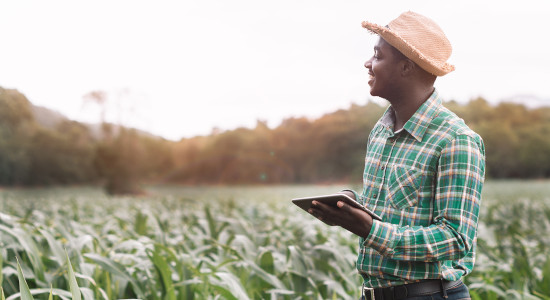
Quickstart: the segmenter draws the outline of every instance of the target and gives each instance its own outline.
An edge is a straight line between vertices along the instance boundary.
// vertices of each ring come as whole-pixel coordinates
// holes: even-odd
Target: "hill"
[[[39,125],[45,128],[51,129],[55,129],[58,125],[65,122],[70,120],[62,114],[58,112],[51,109],[45,107],[32,104],[32,111],[34,119]]]

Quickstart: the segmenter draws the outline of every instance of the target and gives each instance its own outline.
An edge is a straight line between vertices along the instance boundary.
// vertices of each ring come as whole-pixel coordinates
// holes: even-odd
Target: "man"
[[[368,140],[362,192],[343,191],[381,217],[382,221],[374,220],[368,213],[340,202],[334,208],[314,200],[310,213],[327,224],[341,226],[360,237],[357,269],[364,279],[363,288],[365,299],[470,299],[469,291],[460,279],[471,272],[474,264],[478,217],[485,171],[484,145],[481,138],[453,113],[442,106],[442,101],[434,87],[435,79],[452,71],[454,67],[446,62],[452,51],[451,46],[440,27],[432,20],[413,12],[406,12],[384,27],[365,21],[362,26],[379,36],[372,58],[365,63],[369,76],[370,94],[387,99],[391,105],[372,130]]]

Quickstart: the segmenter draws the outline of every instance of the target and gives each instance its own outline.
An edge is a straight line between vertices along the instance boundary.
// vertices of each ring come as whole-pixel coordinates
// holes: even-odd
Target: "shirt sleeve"
[[[480,137],[463,134],[458,136],[443,149],[439,161],[437,177],[437,185],[435,189],[433,223],[429,226],[403,226],[374,220],[369,236],[364,240],[363,245],[373,248],[383,255],[395,260],[416,261],[423,261],[427,262],[459,259],[465,256],[472,250],[476,234],[482,190],[485,172],[485,154],[483,142]]]

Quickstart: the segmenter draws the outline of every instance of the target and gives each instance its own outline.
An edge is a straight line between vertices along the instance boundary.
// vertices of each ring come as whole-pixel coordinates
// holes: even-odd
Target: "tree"
[[[93,167],[93,161],[95,146],[95,142],[88,128],[78,122],[66,120],[60,123],[55,130],[43,128],[37,129],[33,136],[29,152],[30,166],[31,171],[29,177],[29,184],[63,184],[88,183],[93,182],[98,178]]]
[[[29,153],[31,138],[36,128],[31,109],[31,105],[27,98],[22,94],[15,90],[4,89],[0,87],[0,184],[5,185],[22,185],[28,183],[28,179],[30,166],[29,159]]]
[[[107,123],[105,118],[107,107],[107,93],[100,91],[93,91],[84,96],[84,103],[91,102],[97,104],[100,108],[100,114],[102,133],[102,138],[96,147],[94,165],[97,172],[105,181],[105,188],[108,193],[113,194],[138,194],[143,192],[138,182],[140,177],[138,172],[139,168],[139,159],[142,152],[135,130],[128,130],[124,128],[119,124],[117,127],[118,131],[115,135],[112,124]]]
[[[143,154],[143,149],[140,144],[135,130],[120,128],[119,134],[115,137],[109,140],[105,140],[98,143],[94,160],[95,167],[98,173],[105,181],[105,189],[110,194],[137,194],[144,193],[139,184],[140,174],[140,161]]]

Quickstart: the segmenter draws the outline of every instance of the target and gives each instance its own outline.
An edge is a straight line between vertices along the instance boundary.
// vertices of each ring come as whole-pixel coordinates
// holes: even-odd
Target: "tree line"
[[[139,183],[218,184],[297,183],[361,182],[366,143],[370,131],[387,108],[371,101],[363,105],[352,104],[348,109],[342,109],[313,120],[305,118],[288,118],[275,128],[269,128],[264,121],[258,121],[255,128],[239,128],[181,140],[176,142],[144,134],[132,129],[105,123],[101,124],[101,135],[94,134],[90,126],[66,119],[50,127],[38,123],[32,111],[32,104],[19,91],[0,88],[0,186],[23,186],[77,184],[103,184],[110,193],[139,193]],[[530,109],[521,104],[505,103],[491,105],[482,97],[463,104],[451,101],[444,104],[467,122],[485,140],[487,160],[487,178],[549,178],[550,172],[550,107]]]

